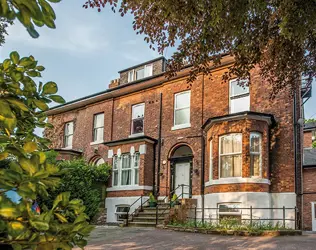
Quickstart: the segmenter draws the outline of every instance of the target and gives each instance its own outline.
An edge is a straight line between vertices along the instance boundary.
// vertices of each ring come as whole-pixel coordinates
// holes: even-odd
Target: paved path
[[[209,235],[183,232],[176,232],[167,230],[148,228],[130,228],[108,227],[97,227],[91,235],[88,246],[84,249],[91,250],[117,250],[121,249],[136,250],[150,249],[169,250],[169,249],[176,250],[210,249],[219,250],[258,250],[316,250],[316,235],[293,236],[271,237],[245,237]]]

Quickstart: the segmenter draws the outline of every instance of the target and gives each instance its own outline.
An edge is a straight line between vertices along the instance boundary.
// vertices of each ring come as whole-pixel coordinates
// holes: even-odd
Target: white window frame
[[[242,143],[243,137],[242,138],[242,133],[229,133],[231,134],[226,134],[219,137],[219,166],[218,164],[219,172],[219,179],[234,178],[241,178],[242,176],[243,164],[241,164],[241,176],[222,177],[221,176],[221,156],[228,156],[241,155],[241,161],[243,161],[242,150],[242,145],[241,146],[241,151],[236,153],[237,152],[225,154],[221,154],[221,143],[222,145],[221,138],[223,137],[237,135],[241,135],[241,143]]]
[[[213,140],[210,140],[210,145],[209,143],[210,147],[210,159],[209,157],[210,161],[210,168],[209,172],[210,170],[209,176],[209,180],[213,180]]]
[[[229,81],[229,112],[230,114],[234,113],[238,113],[232,111],[232,100],[234,100],[244,98],[249,96],[249,104],[248,108],[243,111],[250,111],[250,87],[248,84],[248,93],[246,93],[235,95],[231,95],[232,91],[232,83],[237,82],[237,79],[233,79]],[[245,82],[249,83],[249,80],[246,79],[244,80],[239,80],[242,81],[247,81]],[[241,112],[243,112],[242,110]]]
[[[128,72],[128,83],[131,82],[133,82],[135,78],[135,70],[134,69],[129,71]]]
[[[128,83],[131,82],[136,81],[134,80],[139,80],[149,77],[153,76],[153,64],[151,63],[152,64],[147,64],[141,67],[128,71]],[[140,70],[144,70],[144,76],[142,78],[138,79],[137,78],[137,71],[139,71]],[[149,72],[148,68],[152,68],[151,69]]]
[[[124,219],[120,219],[119,216],[123,215],[127,215],[127,214],[126,210],[125,212],[120,212],[116,211],[119,209],[117,208],[128,208],[128,212],[130,208],[130,205],[120,204],[122,205],[119,205],[115,206],[115,212],[117,221],[124,221]]]
[[[222,202],[224,203],[219,203],[217,204],[218,210],[218,217],[219,219],[220,215],[225,215],[240,216],[242,215],[241,204],[243,203],[226,202]],[[220,206],[222,205],[236,205],[239,207],[236,209],[240,210],[237,212],[220,212]]]
[[[74,122],[72,121],[65,123],[64,128],[64,148],[72,148],[73,144],[74,127]],[[72,134],[66,134],[67,130],[67,126],[69,125],[72,124]],[[70,136],[72,137],[71,141],[68,145],[67,141]]]
[[[139,152],[135,152],[132,156],[130,153],[126,153],[119,155],[121,156],[114,155],[113,158],[113,168],[112,172],[116,171],[118,174],[118,180],[117,185],[114,185],[114,175],[113,173],[112,180],[112,187],[124,187],[139,186],[139,180],[140,182],[139,175],[140,159],[141,154]],[[122,171],[129,171],[127,170],[131,170],[131,184],[127,185],[122,185]],[[127,168],[123,169],[122,166],[123,161],[122,158],[125,155],[130,155],[131,159],[130,160],[130,168]],[[139,164],[137,165],[137,169],[135,166],[136,154],[140,155],[139,156]],[[135,175],[136,171],[134,170],[138,170],[138,183],[135,183],[136,173]],[[117,158],[117,169],[114,169],[114,162]]]
[[[249,148],[250,156],[253,155],[259,155],[259,174],[258,176],[254,175],[251,174],[251,177],[262,177],[262,134],[258,132],[250,132],[249,143]],[[252,135],[259,136],[260,140],[259,141],[259,152],[252,152],[251,149],[251,139]],[[251,160],[250,162],[250,171],[252,171]]]
[[[132,110],[131,125],[131,136],[137,136],[144,135],[145,121],[145,103],[139,103],[141,104],[136,104],[132,106]],[[133,125],[134,125],[133,121],[137,119],[143,119],[143,132],[137,133],[133,133]],[[143,106],[143,112],[144,114],[142,118],[136,118],[132,117],[134,116],[134,108],[139,107],[139,106]]]
[[[93,142],[103,142],[104,139],[104,113],[97,113],[99,114],[94,114],[93,119]],[[96,126],[96,120],[97,116],[101,116],[99,115],[103,115],[103,126],[97,127]],[[102,138],[101,140],[97,140],[95,139],[96,131],[100,130],[98,129],[102,129],[103,133],[102,134]]]
[[[174,94],[174,118],[172,130],[187,128],[191,127],[191,114],[190,116],[191,110],[191,90],[186,90],[188,91],[185,91]],[[185,110],[183,109],[188,109],[189,111],[189,123],[179,124],[176,125],[176,112],[179,110]],[[177,102],[177,97],[184,94],[186,94],[189,93],[189,101],[188,106],[180,108],[177,108],[176,104]]]

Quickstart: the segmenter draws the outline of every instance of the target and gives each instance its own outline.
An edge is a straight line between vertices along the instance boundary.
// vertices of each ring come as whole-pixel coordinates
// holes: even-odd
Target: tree
[[[240,0],[235,1],[227,0],[160,0],[156,1],[148,0],[88,0],[83,7],[88,8],[95,8],[99,11],[108,4],[112,6],[113,12],[118,11],[123,16],[130,12],[134,17],[133,27],[137,34],[145,34],[144,40],[148,42],[153,49],[157,48],[162,55],[166,48],[175,46],[178,41],[180,43],[169,64],[169,70],[168,77],[172,76],[183,67],[186,61],[192,65],[189,81],[193,81],[199,72],[210,73],[210,61],[214,60],[215,65],[219,65],[223,52],[235,56],[235,63],[224,76],[225,81],[234,75],[240,78],[249,78],[249,72],[258,64],[261,69],[261,75],[272,84],[274,95],[286,87],[293,90],[299,88],[301,76],[306,77],[306,84],[310,84],[316,73],[316,5],[314,0],[281,0],[277,1],[255,0],[250,1]]]
[[[0,160],[6,160],[8,166],[0,169],[0,243],[10,244],[16,249],[28,248],[37,249],[70,249],[76,245],[83,247],[87,242],[84,238],[89,234],[92,228],[87,221],[88,217],[84,212],[85,208],[80,200],[76,199],[70,200],[70,192],[64,192],[57,195],[51,207],[47,208],[42,207],[43,211],[39,214],[32,212],[32,206],[39,196],[44,197],[48,196],[47,190],[56,188],[60,180],[58,176],[63,173],[56,165],[49,163],[43,150],[47,148],[49,141],[34,134],[34,128],[39,127],[52,127],[46,120],[46,111],[50,102],[65,103],[64,99],[56,94],[58,90],[56,83],[52,82],[43,83],[39,82],[38,87],[34,79],[41,76],[41,72],[45,69],[32,56],[20,58],[18,52],[12,52],[9,57],[0,64]],[[8,191],[15,191],[21,198],[19,202],[14,201],[8,197]]]
[[[50,28],[56,28],[55,23],[56,16],[54,10],[48,2],[57,3],[62,0],[4,0],[0,0],[0,17],[5,18],[9,20],[13,20],[17,18],[25,27],[30,35],[34,38],[39,37],[39,33],[36,31],[35,26],[40,27],[45,25]]]
[[[5,40],[5,36],[8,35],[7,30],[8,26],[13,24],[12,20],[9,20],[5,18],[1,17],[0,18],[0,46],[2,46],[4,44]]]
[[[57,164],[61,170],[67,170],[61,177],[60,185],[54,190],[49,191],[49,197],[43,200],[44,204],[50,207],[53,203],[55,198],[59,193],[66,192],[70,192],[71,194],[70,199],[78,199],[82,200],[86,208],[85,212],[89,217],[91,221],[99,211],[100,203],[105,198],[102,195],[102,190],[106,183],[109,177],[111,168],[108,164],[104,164],[97,166],[89,164],[83,159],[73,159],[75,160],[63,161],[59,161]],[[51,162],[57,162],[53,159],[57,157],[56,156],[55,151],[50,151],[46,154],[48,160],[50,159]]]

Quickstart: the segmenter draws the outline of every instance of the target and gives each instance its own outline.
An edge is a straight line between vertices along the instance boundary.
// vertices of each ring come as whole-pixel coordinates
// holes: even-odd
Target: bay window
[[[116,154],[113,158],[113,173],[112,186],[123,186],[138,185],[139,183],[139,174],[140,158],[140,154],[141,153],[137,152],[136,153],[132,155],[128,153],[129,154],[122,154],[119,158]]]
[[[140,134],[144,132],[144,112],[145,104],[143,103],[141,104],[139,104],[132,106],[132,121],[131,134]]]
[[[175,95],[174,114],[174,127],[189,127],[190,125],[190,91],[186,91],[176,94]]]
[[[220,137],[219,151],[220,165],[220,177],[222,178],[233,177],[241,177],[242,175],[242,134],[229,134]]]
[[[93,133],[93,141],[96,142],[101,142],[103,141],[104,133],[104,113],[100,113],[102,114],[98,114],[94,115]]]
[[[230,113],[235,113],[245,111],[249,111],[250,109],[250,98],[248,81],[246,80],[239,80],[239,82],[237,79],[230,81],[230,89],[229,93],[230,103]]]
[[[74,128],[74,124],[73,122],[69,122],[65,124],[64,133],[64,147],[67,148],[72,148],[73,136]]]
[[[261,150],[262,138],[260,133],[257,133],[253,132],[251,133],[250,134],[250,170],[251,176],[261,176],[261,160],[262,162]]]

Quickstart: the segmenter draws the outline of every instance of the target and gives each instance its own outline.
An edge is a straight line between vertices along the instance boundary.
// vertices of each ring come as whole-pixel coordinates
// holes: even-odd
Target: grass
[[[289,230],[293,230],[293,229],[286,227],[284,227],[278,222],[275,224],[271,222],[264,222],[260,221],[256,222],[252,222],[252,224],[249,223],[251,222],[240,222],[239,220],[233,219],[223,219],[219,222],[207,222],[197,221],[195,226],[195,222],[191,220],[184,223],[181,223],[173,222],[168,225],[172,226],[176,226],[186,228],[199,228],[212,230],[217,231],[227,231],[231,230],[236,231],[259,232],[270,231]]]

